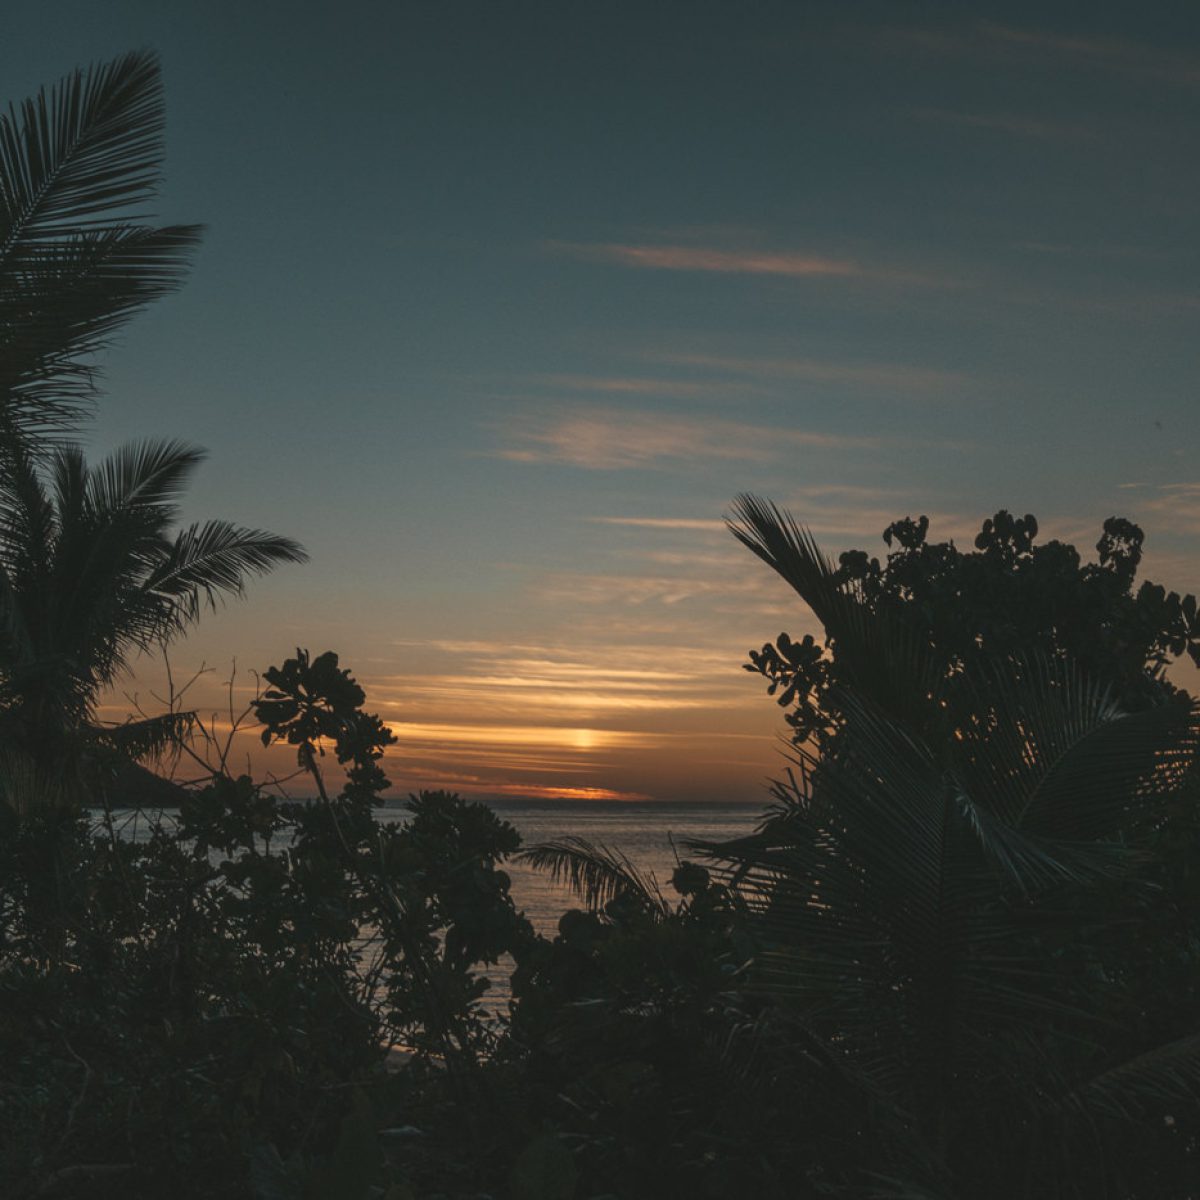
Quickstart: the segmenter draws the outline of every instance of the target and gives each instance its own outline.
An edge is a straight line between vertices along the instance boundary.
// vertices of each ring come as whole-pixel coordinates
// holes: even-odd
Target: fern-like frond
[[[641,872],[623,852],[600,843],[573,836],[565,836],[558,839],[528,846],[514,856],[539,870],[548,871],[555,883],[564,883],[592,910],[600,909],[614,899],[630,900],[648,912],[663,915],[670,909],[653,875]]]
[[[130,316],[179,285],[201,233],[197,226],[146,227],[138,223],[132,208],[151,196],[157,183],[162,154],[163,103],[160,71],[155,55],[140,51],[72,75],[0,117],[0,433],[25,432],[47,439],[61,436],[90,407],[96,369],[91,357]]]
[[[771,502],[750,494],[739,494],[732,505],[732,518],[727,518],[726,525],[735,538],[780,575],[805,601],[827,630],[839,615],[841,597],[833,579],[836,567],[820,548],[810,532],[799,525],[791,515]]]
[[[919,728],[935,704],[935,693],[941,682],[927,641],[916,628],[887,613],[870,611],[857,588],[839,581],[834,564],[820,548],[810,531],[773,503],[746,493],[737,497],[727,527],[738,540],[779,574],[803,599],[824,628],[828,642],[834,647],[844,683],[870,699],[896,719]]]
[[[195,727],[196,715],[192,712],[172,712],[153,717],[128,721],[118,725],[96,727],[94,734],[97,739],[119,753],[122,757],[135,761],[157,758],[179,745]]]
[[[204,450],[171,440],[138,442],[122,447],[90,472],[87,489],[88,502],[96,513],[107,514],[135,510],[148,510],[159,524],[174,517],[178,503],[194,471],[207,458]]]
[[[1130,1120],[1142,1119],[1148,1109],[1161,1111],[1173,1105],[1182,1105],[1194,1112],[1200,1104],[1200,1034],[1194,1034],[1161,1045],[1102,1071],[1074,1090],[1067,1098],[1067,1107],[1076,1106],[1085,1111]]]
[[[162,159],[164,112],[161,73],[156,55],[140,49],[104,64],[77,71],[0,116],[0,269],[26,245],[73,233],[86,226],[101,227],[112,223],[112,213],[149,198],[156,184]]]
[[[180,532],[168,552],[144,580],[141,590],[146,597],[155,597],[172,602],[170,619],[181,626],[198,619],[204,600],[214,609],[223,595],[241,596],[248,576],[263,574],[283,563],[301,563],[307,561],[307,554],[299,544],[291,539],[259,530],[248,529],[223,521],[211,521],[192,525]]]

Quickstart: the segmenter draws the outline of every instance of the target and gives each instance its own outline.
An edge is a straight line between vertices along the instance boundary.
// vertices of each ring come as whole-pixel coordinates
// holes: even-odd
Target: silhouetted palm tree
[[[1138,1172],[1122,1160],[1123,1138],[1137,1139],[1172,1113],[1195,1115],[1200,1091],[1200,1035],[1157,1046],[1120,1027],[1122,967],[1105,956],[1114,923],[1135,920],[1142,835],[1173,804],[1194,804],[1200,713],[1192,702],[1177,698],[1135,715],[1122,712],[1108,689],[1090,682],[1068,663],[1031,658],[976,678],[982,716],[938,742],[919,736],[872,698],[845,687],[835,698],[843,721],[836,757],[798,748],[799,773],[775,790],[778,806],[757,835],[731,842],[699,845],[746,902],[759,946],[748,986],[791,1015],[799,1035],[825,1047],[825,1061],[839,1065],[849,1088],[870,1099],[882,1123],[863,1136],[878,1150],[884,1128],[898,1129],[905,1155],[919,1149],[927,1195],[1103,1195],[1126,1195]],[[1108,1135],[1109,1158],[1096,1155]]]
[[[151,748],[173,729],[169,720],[104,732],[96,723],[96,701],[139,651],[168,643],[224,595],[241,595],[246,579],[282,563],[305,561],[305,551],[291,539],[218,520],[177,529],[178,499],[203,452],[171,442],[147,442],[128,447],[90,468],[78,448],[58,447],[39,466],[18,444],[0,448],[0,720],[0,740],[10,781],[21,778],[23,794],[70,805],[86,790],[88,759],[105,746],[135,754]]]
[[[91,357],[130,316],[181,282],[200,227],[179,225],[156,228],[140,223],[134,211],[154,193],[162,158],[163,104],[160,69],[153,53],[138,51],[70,76],[0,117],[0,435],[55,435],[74,424],[92,394],[95,370]]]
[[[943,713],[931,699],[935,688],[942,682],[943,664],[939,662],[928,640],[911,624],[899,620],[896,613],[869,605],[858,582],[845,580],[807,528],[800,526],[788,512],[759,497],[744,494],[737,497],[727,526],[735,537],[788,583],[810,608],[826,632],[826,649],[832,652],[838,679],[912,729],[921,730],[940,724]],[[823,733],[835,732],[842,718],[832,703],[826,709],[827,726]],[[779,703],[791,701],[786,690]]]

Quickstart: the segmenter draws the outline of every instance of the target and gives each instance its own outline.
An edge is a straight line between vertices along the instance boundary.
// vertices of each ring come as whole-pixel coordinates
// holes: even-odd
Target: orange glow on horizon
[[[572,727],[539,726],[469,725],[390,721],[386,725],[402,744],[417,742],[452,744],[541,747],[588,751],[618,748],[649,748],[658,745],[658,739],[652,734],[636,732]]]

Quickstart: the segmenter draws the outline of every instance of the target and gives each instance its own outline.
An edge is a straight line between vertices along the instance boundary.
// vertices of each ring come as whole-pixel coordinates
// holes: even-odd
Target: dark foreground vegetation
[[[407,824],[379,824],[372,815],[388,733],[333,655],[300,656],[270,672],[256,710],[265,738],[293,744],[321,799],[293,805],[221,766],[143,841],[123,837],[110,810],[96,826],[69,809],[21,804],[21,785],[7,779],[0,847],[0,1166],[15,1196],[516,1197],[680,1196],[1185,1197],[1195,1194],[1200,1080],[1196,706],[1169,688],[1139,705],[1122,699],[1120,679],[1088,677],[1065,654],[998,655],[943,676],[930,649],[941,631],[880,644],[877,613],[831,638],[829,662],[858,677],[830,687],[829,730],[802,748],[754,837],[692,848],[665,897],[617,852],[571,840],[530,848],[486,807],[437,792],[412,798]],[[571,882],[582,898],[551,940],[536,935],[512,901],[502,861],[520,853]],[[508,1015],[498,1021],[480,1004],[503,956],[515,962]],[[322,744],[347,768],[346,786],[329,795],[319,768]],[[852,621],[865,602],[813,559]]]
[[[986,522],[972,551],[928,542],[925,519],[890,526],[883,563],[857,551],[832,564],[788,515],[750,496],[737,502],[732,532],[797,590],[824,628],[821,638],[779,638],[751,655],[795,728],[794,760],[753,837],[690,847],[665,896],[617,851],[569,839],[530,848],[488,808],[437,792],[413,797],[403,826],[374,820],[389,733],[334,655],[298,655],[268,672],[253,712],[265,741],[292,745],[315,804],[296,804],[228,768],[228,759],[181,710],[112,729],[96,721],[96,699],[137,651],[168,643],[218,597],[302,551],[284,538],[217,522],[176,531],[175,499],[197,456],[171,444],[136,448],[95,469],[60,441],[92,384],[86,358],[127,315],[174,284],[195,231],[142,228],[122,215],[155,174],[159,93],[154,60],[140,54],[74,80],[0,125],[0,1194],[8,1196],[350,1200],[485,1196],[537,1200],[661,1197],[1187,1198],[1200,1181],[1200,721],[1194,701],[1163,678],[1171,658],[1200,655],[1196,601],[1136,581],[1143,535],[1127,521],[1106,521],[1094,564],[1004,512]],[[135,840],[117,822],[131,763],[163,752],[197,756],[206,779]],[[520,854],[571,883],[580,898],[553,938],[538,936],[512,902],[504,862]],[[512,1002],[497,1019],[482,1005],[490,977],[512,965]]]

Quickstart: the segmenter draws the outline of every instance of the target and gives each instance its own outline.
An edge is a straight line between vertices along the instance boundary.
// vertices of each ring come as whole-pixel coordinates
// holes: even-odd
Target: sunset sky
[[[1000,506],[1039,515],[1044,535],[1072,539],[1089,557],[1105,517],[1125,514],[1147,529],[1147,575],[1175,590],[1200,591],[1200,245],[1200,18],[1194,5],[1124,5],[1110,17],[1077,5],[781,3],[323,3],[7,2],[0,51],[4,98],[18,100],[76,67],[144,45],[160,51],[168,93],[167,168],[158,217],[208,226],[188,286],[137,320],[106,359],[106,391],[83,438],[94,455],[135,437],[177,437],[209,448],[188,515],[225,517],[299,538],[313,561],[279,571],[172,650],[176,675],[213,665],[188,698],[210,709],[235,658],[241,687],[299,647],[336,650],[400,739],[385,764],[398,792],[445,785],[464,794],[763,801],[765,780],[780,770],[781,712],[740,663],[766,639],[814,630],[794,595],[725,533],[721,517],[738,491],[757,491],[790,508],[832,552],[858,545],[882,554],[881,530],[897,516],[929,514],[932,538],[965,540]],[[150,662],[127,687],[152,712],[162,673]]]

